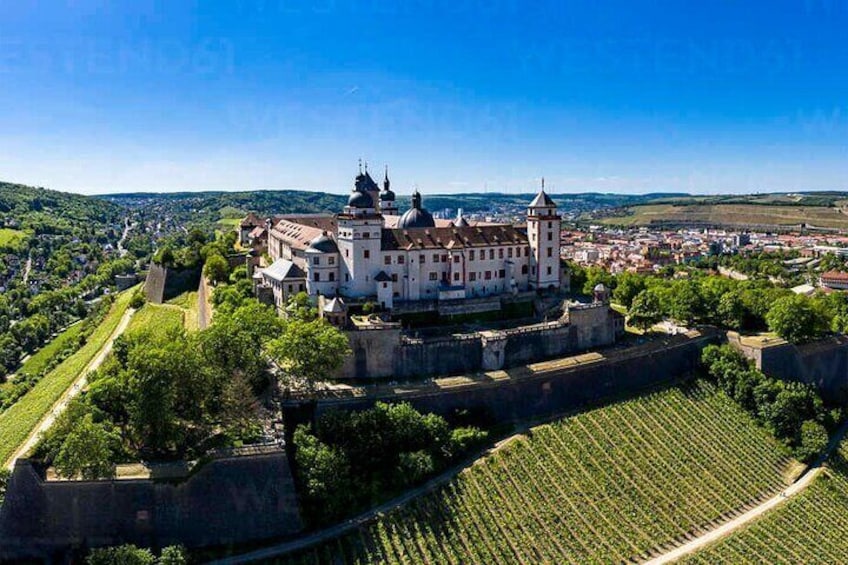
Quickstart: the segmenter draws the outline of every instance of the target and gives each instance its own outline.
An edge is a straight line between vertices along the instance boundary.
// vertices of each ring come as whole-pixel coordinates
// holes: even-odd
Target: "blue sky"
[[[379,172],[388,163],[396,189],[407,193],[415,184],[424,192],[531,191],[544,175],[551,191],[647,192],[651,191],[734,192],[848,189],[848,2],[841,0],[800,0],[796,2],[559,2],[410,0],[406,2],[315,0],[104,2],[84,0],[53,2],[0,0],[0,179],[88,193],[152,190],[299,188],[337,192],[349,190],[360,156]]]

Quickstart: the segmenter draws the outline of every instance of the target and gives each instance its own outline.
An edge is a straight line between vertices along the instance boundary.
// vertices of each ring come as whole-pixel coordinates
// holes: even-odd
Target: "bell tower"
[[[540,191],[529,205],[527,213],[527,233],[531,252],[530,261],[529,286],[537,290],[559,290],[561,281],[560,253],[561,219],[557,212],[556,203],[546,194],[544,178],[542,178]]]

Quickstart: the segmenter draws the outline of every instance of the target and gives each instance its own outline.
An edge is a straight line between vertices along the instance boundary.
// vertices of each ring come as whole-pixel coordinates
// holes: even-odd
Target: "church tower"
[[[529,205],[527,215],[527,231],[529,243],[531,249],[529,281],[530,287],[537,290],[551,289],[558,290],[560,286],[560,247],[561,219],[557,212],[557,206],[544,190],[544,179],[542,179],[542,187],[540,191]]]

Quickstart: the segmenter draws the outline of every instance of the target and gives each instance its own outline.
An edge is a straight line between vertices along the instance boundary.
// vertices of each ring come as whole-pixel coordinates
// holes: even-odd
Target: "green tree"
[[[799,436],[798,446],[795,450],[795,454],[798,459],[805,462],[809,462],[824,451],[828,444],[829,439],[826,428],[818,422],[811,420],[807,420],[802,423]]]
[[[306,292],[299,292],[289,298],[285,310],[287,317],[293,319],[304,321],[314,320],[318,316],[317,309],[311,302],[309,296]]]
[[[68,435],[63,443],[54,463],[60,476],[73,478],[79,476],[87,480],[109,477],[113,475],[113,455],[119,440],[105,425],[94,422],[92,414],[88,413],[82,419]]]
[[[340,367],[346,355],[350,353],[347,337],[337,329],[321,319],[306,321],[294,319],[288,322],[282,336],[269,342],[267,348],[270,357],[290,375],[303,380],[310,390],[317,380],[328,376]]]
[[[186,565],[188,561],[186,554],[186,550],[181,546],[168,546],[163,548],[158,561],[158,565]]]
[[[87,565],[155,565],[156,559],[149,549],[142,549],[130,544],[107,548],[100,548],[92,550],[86,560]]]
[[[771,306],[766,317],[769,329],[788,341],[794,343],[801,343],[821,337],[828,327],[828,321],[824,319],[820,310],[814,307],[812,300],[808,296],[792,294],[779,299]]]
[[[648,329],[661,320],[663,316],[660,302],[656,294],[653,290],[643,290],[634,297],[628,312],[628,323],[634,327],[644,330]]]
[[[695,322],[701,317],[703,310],[703,301],[700,295],[698,285],[695,281],[683,280],[674,283],[670,297],[669,308],[669,313],[673,319],[683,324],[689,324]]]
[[[747,313],[743,300],[739,293],[735,291],[729,291],[719,298],[715,314],[716,322],[730,329],[739,330],[744,326]]]
[[[229,277],[229,266],[226,259],[220,253],[212,253],[207,258],[203,270],[204,275],[214,284],[227,282]]]
[[[632,305],[633,299],[646,288],[645,278],[634,273],[624,272],[616,278],[616,285],[613,294],[614,300],[628,308]]]

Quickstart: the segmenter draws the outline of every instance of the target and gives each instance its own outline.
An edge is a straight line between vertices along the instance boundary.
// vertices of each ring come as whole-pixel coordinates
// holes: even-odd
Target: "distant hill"
[[[90,224],[111,224],[119,221],[123,215],[122,207],[114,203],[100,199],[43,188],[10,183],[0,182],[0,227],[37,231],[48,228],[52,231],[69,231],[78,226]]]

